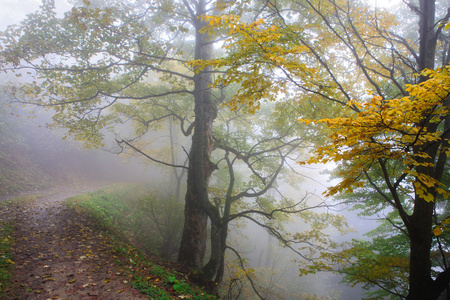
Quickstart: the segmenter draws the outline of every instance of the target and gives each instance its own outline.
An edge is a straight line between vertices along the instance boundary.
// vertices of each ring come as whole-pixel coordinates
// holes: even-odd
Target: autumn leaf
[[[440,226],[436,226],[433,230],[434,235],[436,236],[440,236],[443,232],[442,228]]]

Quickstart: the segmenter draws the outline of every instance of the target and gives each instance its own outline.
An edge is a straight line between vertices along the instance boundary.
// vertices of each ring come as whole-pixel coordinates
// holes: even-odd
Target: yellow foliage
[[[262,18],[249,23],[241,21],[238,15],[202,16],[201,20],[207,25],[201,30],[210,34],[226,29],[228,37],[222,47],[231,53],[227,58],[216,59],[207,61],[192,61],[188,64],[197,71],[209,66],[219,69],[228,67],[226,75],[217,77],[215,85],[226,86],[238,82],[241,87],[228,104],[232,111],[244,103],[249,112],[253,113],[260,108],[259,100],[264,99],[274,100],[277,95],[287,93],[286,77],[279,77],[275,80],[267,76],[267,72],[271,72],[275,69],[284,69],[293,76],[306,77],[313,75],[315,71],[307,67],[300,57],[310,50],[306,47],[292,42],[295,39],[289,38],[290,33],[274,24],[266,24]]]
[[[434,235],[437,236],[441,235],[443,232],[442,228],[440,226],[436,226],[433,230]]]
[[[447,98],[450,92],[450,66],[437,70],[426,70],[420,75],[429,77],[429,79],[417,85],[408,85],[407,90],[411,96],[389,100],[374,95],[370,101],[350,101],[348,105],[357,108],[351,116],[317,120],[299,120],[307,124],[314,123],[327,125],[332,131],[327,144],[316,149],[314,156],[304,163],[351,161],[355,163],[351,169],[346,171],[345,178],[336,186],[329,189],[326,195],[332,195],[343,191],[352,192],[353,188],[358,186],[361,173],[368,170],[373,162],[382,159],[392,159],[401,160],[404,165],[403,173],[411,175],[410,183],[414,183],[415,193],[427,201],[434,201],[436,192],[448,198],[448,191],[442,188],[440,182],[426,174],[419,174],[415,170],[420,167],[433,167],[433,163],[424,146],[441,140],[442,131],[426,127],[441,122],[449,113],[449,107],[441,103]],[[425,151],[414,150],[421,148]],[[448,148],[441,150],[448,152]]]
[[[351,275],[346,280],[353,286],[359,283],[364,284],[368,282],[386,283],[391,284],[395,282],[398,285],[404,284],[408,282],[409,259],[405,256],[387,255],[382,254],[363,246],[357,245],[345,249],[339,252],[322,252],[317,261],[312,265],[308,265],[307,261],[304,266],[300,269],[300,276],[306,275],[320,271],[342,272],[344,274]]]
[[[351,161],[351,167],[345,170],[344,179],[337,185],[329,189],[326,194],[331,195],[342,192],[350,192],[361,186],[361,176],[380,160],[395,160],[401,162],[404,167],[403,173],[409,185],[400,187],[406,193],[415,193],[427,201],[434,201],[437,194],[448,197],[448,192],[431,175],[412,173],[418,169],[435,167],[428,153],[417,149],[426,149],[425,145],[441,141],[442,131],[431,126],[441,122],[449,113],[448,105],[442,103],[447,97],[450,91],[450,67],[435,70],[425,70],[419,75],[428,79],[419,84],[406,85],[407,97],[387,99],[375,95],[369,101],[356,98],[364,88],[363,83],[360,90],[350,94],[354,99],[346,102],[350,113],[341,117],[316,120],[306,119],[300,121],[306,124],[314,123],[326,126],[331,132],[327,144],[317,149],[314,156],[304,163],[321,163]],[[331,99],[341,99],[331,91],[341,92],[331,84],[328,88],[324,82],[324,72],[311,62],[317,58],[310,53],[318,50],[302,40],[309,40],[307,31],[312,28],[315,33],[315,40],[310,42],[320,44],[323,49],[330,47],[336,51],[343,47],[326,27],[319,26],[313,22],[302,24],[303,28],[278,24],[268,24],[262,19],[247,23],[243,21],[236,15],[220,15],[218,16],[202,16],[201,20],[206,23],[203,31],[211,34],[219,32],[228,34],[222,47],[228,52],[228,57],[205,61],[191,61],[190,66],[197,70],[209,67],[225,70],[224,75],[217,78],[215,85],[226,86],[233,84],[239,84],[238,91],[227,104],[233,111],[244,105],[250,114],[260,108],[260,101],[265,100],[274,101],[292,93],[292,82],[301,87],[308,97],[315,97],[307,91],[316,91],[315,87],[320,86],[319,92],[327,88]],[[352,27],[345,30],[355,30],[362,41],[368,39],[374,48],[384,49],[385,38],[379,37],[378,24],[383,23],[386,29],[396,24],[395,17],[386,11],[380,11],[372,16],[366,6],[356,6],[346,13],[352,20]],[[364,59],[368,44],[354,43],[356,55],[365,61],[358,62],[380,76],[391,76],[379,63]],[[333,6],[323,6],[319,8],[324,16],[333,15]],[[450,153],[450,149],[441,148],[442,153]],[[334,66],[339,73],[339,63]],[[330,53],[329,63],[334,59]],[[381,61],[384,54],[379,52]]]

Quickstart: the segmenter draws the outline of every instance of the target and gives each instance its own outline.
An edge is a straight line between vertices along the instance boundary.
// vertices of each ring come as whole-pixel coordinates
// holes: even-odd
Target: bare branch
[[[177,165],[164,162],[160,160],[158,160],[150,156],[127,141],[122,139],[117,139],[116,137],[116,142],[120,145],[124,144],[140,154],[152,161],[166,166],[180,168],[184,169],[188,169],[188,167],[181,165]]]

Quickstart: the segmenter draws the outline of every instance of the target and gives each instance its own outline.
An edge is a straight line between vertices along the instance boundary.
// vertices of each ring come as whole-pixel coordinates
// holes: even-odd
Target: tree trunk
[[[431,277],[431,263],[430,254],[433,235],[432,231],[433,221],[434,202],[427,202],[416,194],[415,200],[414,211],[407,226],[410,240],[410,271],[408,300],[426,300],[437,299],[438,296],[436,283]],[[420,39],[419,43],[420,47],[419,52],[418,66],[419,72],[427,68],[432,69],[434,68],[437,38],[434,34],[435,32],[435,0],[419,0],[419,18],[420,16],[419,29]],[[426,162],[435,163],[435,158],[437,154],[437,148],[433,145],[426,145],[413,150],[416,153],[425,152],[431,156]],[[439,176],[432,167],[418,167],[417,172],[429,175],[433,178],[440,180]],[[428,126],[429,131],[437,130],[432,126]],[[423,81],[427,79],[421,77],[418,81]],[[436,194],[431,188],[428,192]],[[420,180],[415,180],[420,184]]]
[[[226,248],[226,243],[228,232],[228,223],[226,222],[224,223],[212,222],[211,227],[211,253],[210,258],[208,262],[202,269],[203,276],[206,280],[213,281],[217,284],[222,281],[223,273],[223,267],[224,259]]]
[[[419,72],[423,70],[428,68],[433,69],[435,65],[437,39],[434,35],[435,31],[435,0],[420,0],[419,3],[420,14],[419,29],[419,60],[418,62]]]
[[[207,219],[206,208],[209,204],[208,191],[209,179],[216,166],[209,160],[213,149],[212,132],[212,125],[217,115],[217,109],[216,105],[211,98],[211,93],[209,85],[212,80],[209,68],[202,70],[198,70],[194,76],[195,125],[191,148],[189,156],[189,166],[187,182],[187,190],[185,200],[185,220],[181,243],[178,257],[178,261],[194,268],[202,268],[204,257],[206,250],[207,228]],[[206,4],[204,0],[201,0],[196,3],[196,15],[192,18],[195,25],[196,32],[195,51],[195,59],[199,59],[208,60],[212,58],[212,43],[208,43],[207,34],[199,32],[206,24],[197,18],[206,12]]]
[[[410,271],[408,300],[421,300],[436,299],[431,297],[431,290],[433,287],[433,281],[431,277],[431,264],[430,255],[432,239],[432,222],[434,203],[432,202],[427,202],[423,199],[417,197],[414,212],[411,218],[410,227],[408,230],[410,238]]]

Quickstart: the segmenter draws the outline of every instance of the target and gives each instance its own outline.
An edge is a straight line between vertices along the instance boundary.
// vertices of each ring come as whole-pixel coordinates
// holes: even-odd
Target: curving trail
[[[136,299],[146,298],[129,284],[126,274],[117,268],[114,262],[115,258],[111,250],[108,240],[92,223],[88,218],[66,207],[63,203],[66,198],[94,189],[85,187],[46,192],[44,196],[22,207],[10,206],[0,210],[0,218],[13,220],[16,225],[16,243],[14,249],[15,272],[14,277],[14,288],[11,292],[10,299]]]

